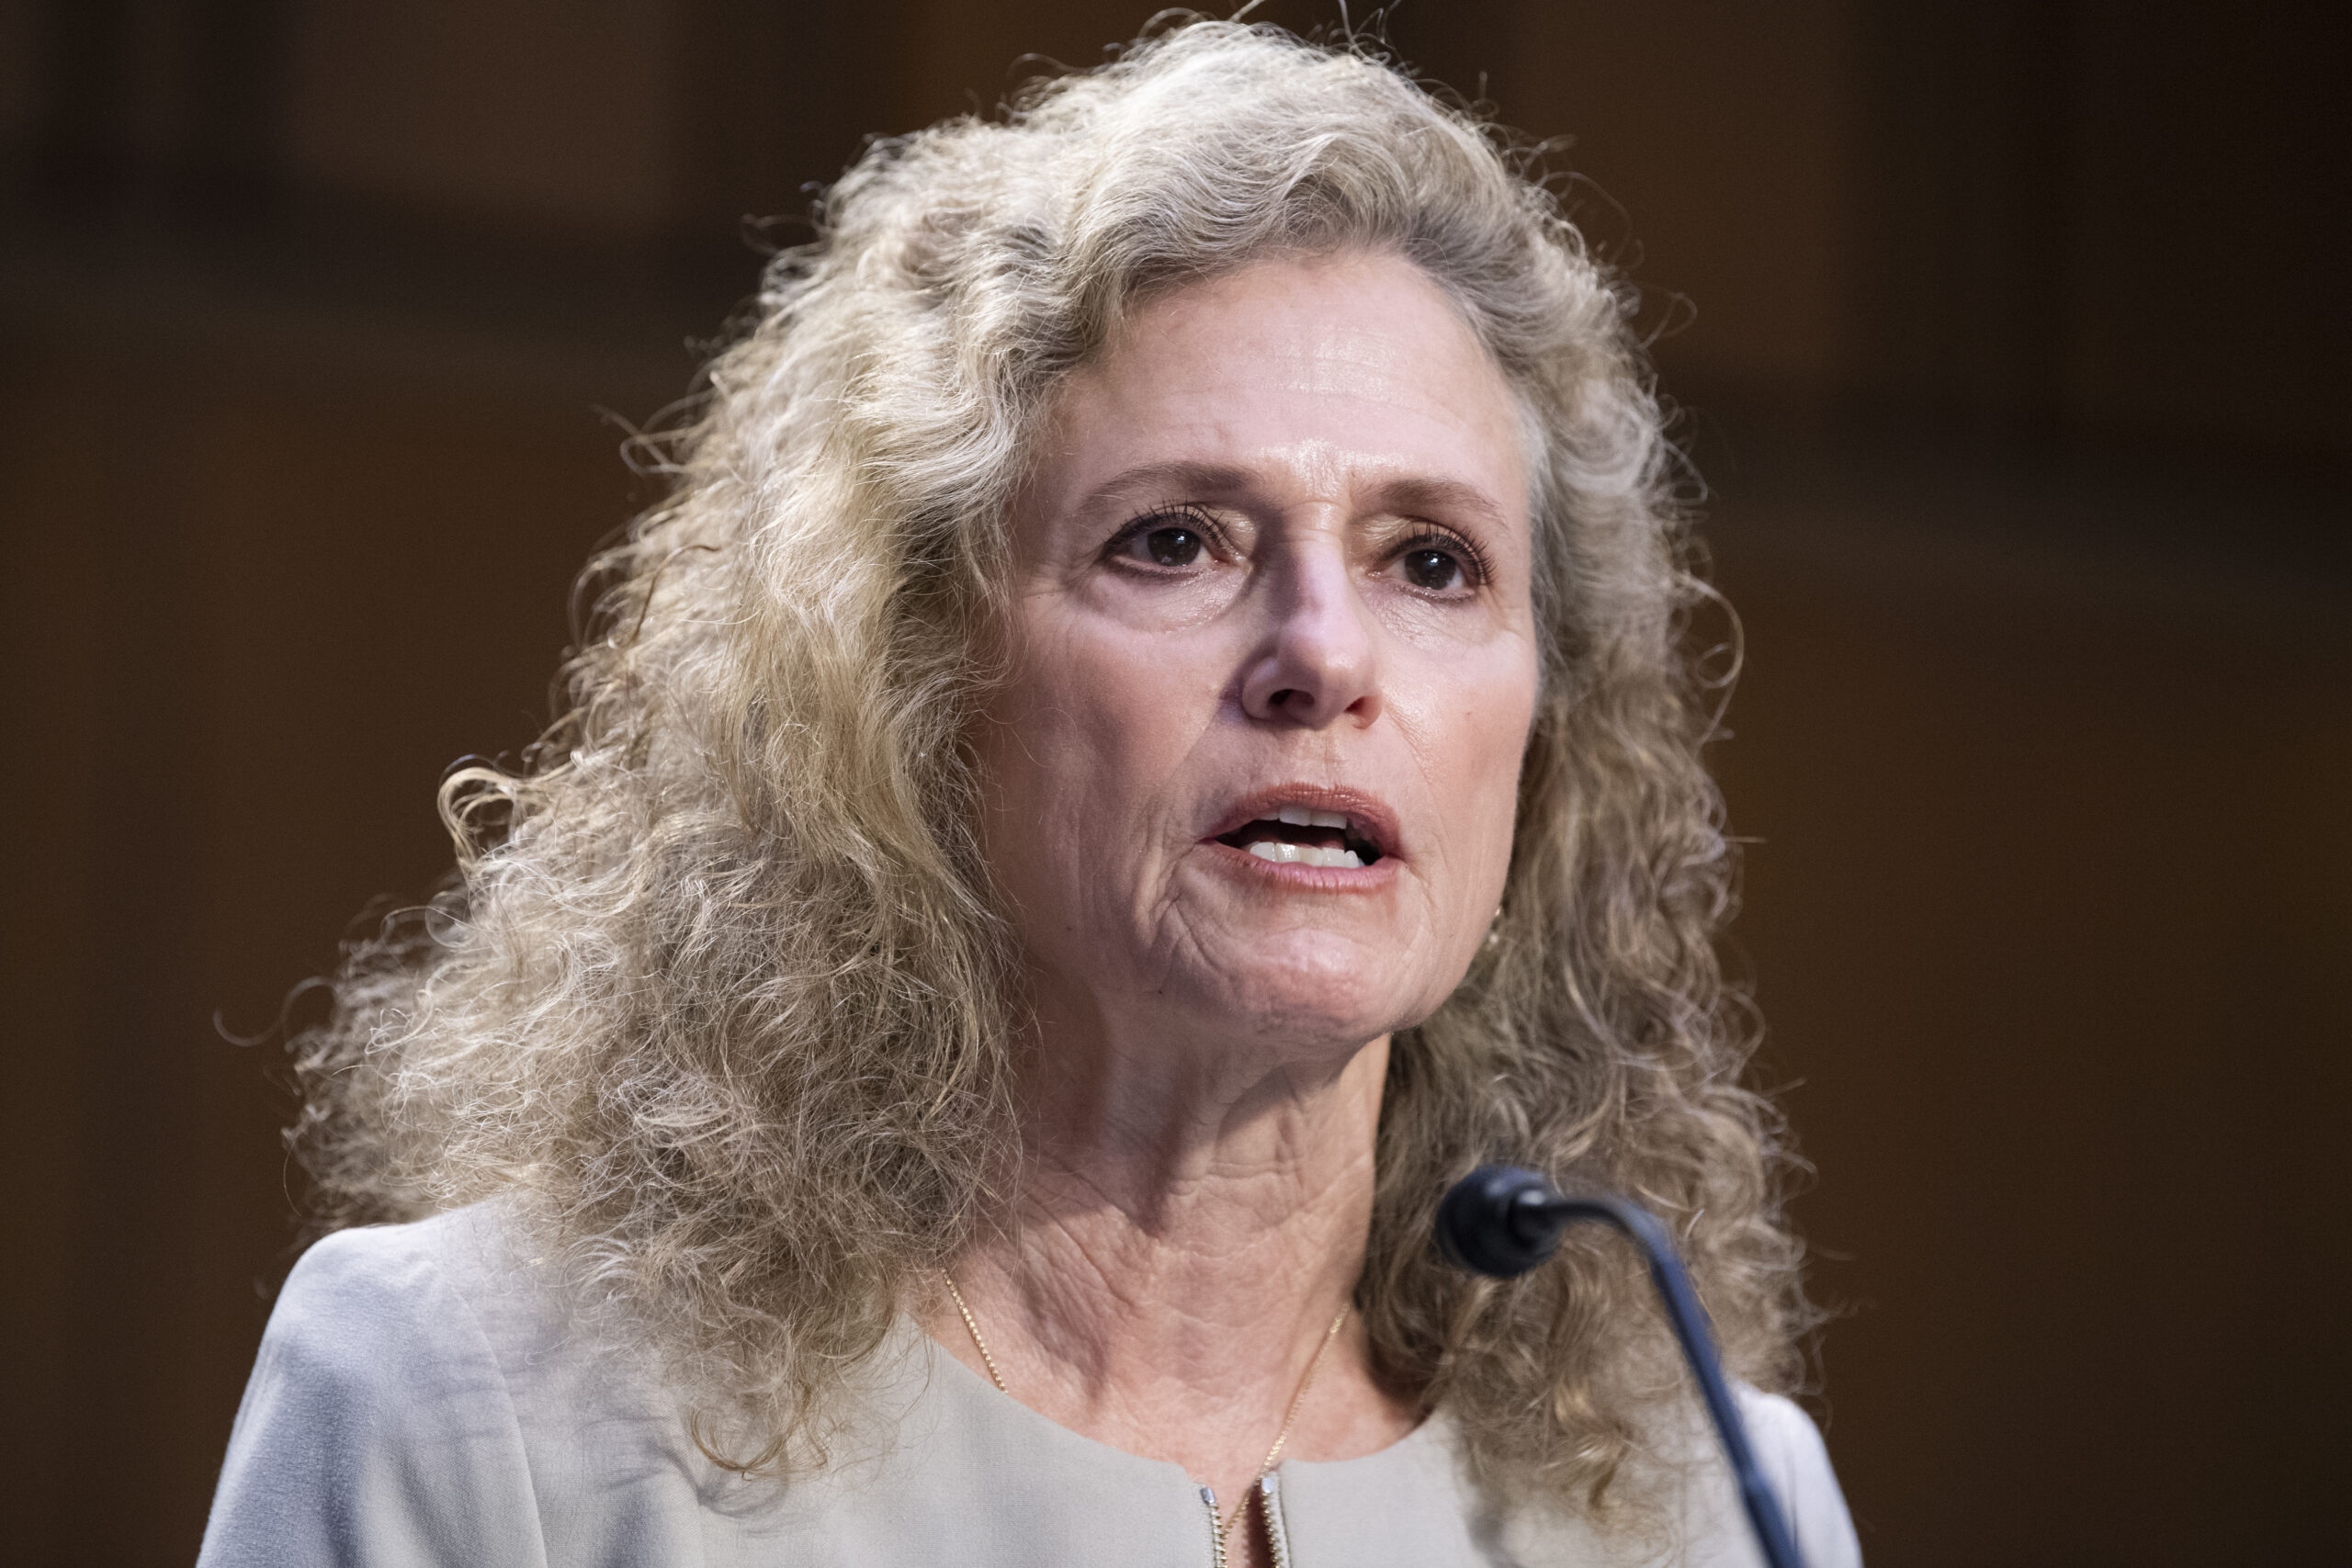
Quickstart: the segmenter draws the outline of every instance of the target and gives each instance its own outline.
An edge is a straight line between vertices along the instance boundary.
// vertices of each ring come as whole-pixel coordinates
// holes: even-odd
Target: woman
[[[756,328],[712,366],[707,404],[677,447],[675,496],[595,567],[602,626],[569,670],[573,707],[520,774],[461,773],[446,797],[462,875],[432,914],[351,953],[334,1021],[304,1043],[303,1151],[343,1224],[299,1264],[277,1308],[232,1444],[205,1548],[208,1562],[1397,1562],[1747,1561],[1741,1524],[1634,1260],[1597,1237],[1517,1284],[1474,1282],[1433,1255],[1428,1216],[1447,1181],[1498,1156],[1652,1204],[1680,1235],[1735,1369],[1758,1389],[1785,1384],[1804,1316],[1766,1106],[1740,1087],[1709,939],[1726,905],[1727,853],[1696,750],[1709,720],[1677,655],[1677,613],[1702,590],[1678,568],[1666,453],[1618,294],[1478,126],[1374,62],[1228,23],[1170,31],[1101,71],[1035,86],[1004,123],[961,120],[873,151],[830,194],[819,242],[773,266]],[[1748,1418],[1815,1565],[1858,1559],[1818,1437],[1792,1404],[1753,1393]]]

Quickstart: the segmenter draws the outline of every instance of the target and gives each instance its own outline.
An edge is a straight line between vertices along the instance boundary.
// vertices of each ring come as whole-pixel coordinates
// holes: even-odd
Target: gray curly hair
[[[294,1042],[306,1107],[290,1137],[311,1174],[326,1225],[409,1218],[503,1195],[593,1296],[620,1307],[695,1406],[743,1439],[728,1459],[751,1470],[819,1461],[848,1377],[1005,1197],[1015,1144],[1007,1060],[1021,1023],[1009,927],[977,847],[976,777],[965,739],[1002,667],[1006,515],[1041,409],[1138,300],[1272,256],[1374,251],[1409,258],[1442,288],[1498,364],[1522,408],[1534,490],[1542,675],[1498,932],[1439,1012],[1395,1039],[1378,1138],[1375,1212],[1357,1295],[1378,1375],[1453,1417],[1476,1466],[1520,1495],[1590,1506],[1631,1461],[1659,1450],[1678,1375],[1638,1266],[1602,1240],[1571,1241],[1563,1265],[1505,1285],[1466,1279],[1431,1255],[1431,1199],[1474,1163],[1504,1155],[1574,1184],[1637,1194],[1679,1235],[1735,1371],[1765,1388],[1788,1386],[1807,1315],[1778,1194],[1786,1156],[1770,1106],[1739,1082],[1747,1040],[1712,945],[1729,908],[1733,861],[1700,754],[1718,694],[1691,672],[1681,626],[1700,597],[1670,491],[1677,469],[1629,323],[1630,299],[1493,130],[1365,53],[1232,22],[1192,21],[1148,37],[1100,69],[1030,84],[998,118],[966,118],[871,147],[821,202],[816,240],[773,260],[748,334],[717,356],[693,421],[668,439],[673,494],[587,569],[595,617],[564,672],[570,708],[516,769],[458,772],[441,795],[459,864],[446,894],[347,949],[330,1019]]]

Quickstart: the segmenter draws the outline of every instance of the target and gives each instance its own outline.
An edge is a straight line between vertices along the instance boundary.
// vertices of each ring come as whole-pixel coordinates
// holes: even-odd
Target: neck
[[[1072,1052],[1044,1031],[1025,1080],[1026,1159],[1012,1220],[959,1258],[954,1271],[1012,1396],[1063,1425],[1129,1451],[1179,1462],[1230,1505],[1252,1481],[1333,1318],[1346,1304],[1363,1263],[1373,1195],[1375,1139],[1388,1040],[1318,1062],[1246,1062],[1163,1040]],[[1329,1349],[1284,1452],[1304,1459],[1344,1458],[1383,1447],[1409,1428],[1413,1416],[1373,1381],[1352,1318]],[[953,1305],[941,1304],[927,1321],[943,1346],[980,1371],[980,1359]]]
[[[1020,1290],[1022,1312],[1057,1359],[1092,1383],[1108,1385],[1181,1370],[1206,1398],[1229,1399],[1259,1382],[1295,1378],[1298,1347],[1345,1304],[1361,1268],[1373,1197],[1374,1141],[1387,1052],[1385,1038],[1320,1072],[1282,1067],[1258,1076],[1119,1070],[1091,1078],[1056,1073],[1031,1096],[1032,1129],[1018,1221],[996,1255]]]

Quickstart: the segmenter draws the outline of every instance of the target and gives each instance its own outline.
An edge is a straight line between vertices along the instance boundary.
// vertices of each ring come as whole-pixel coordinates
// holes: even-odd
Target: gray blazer
[[[820,1471],[752,1481],[715,1466],[689,1438],[675,1403],[627,1356],[608,1349],[505,1252],[507,1230],[487,1204],[413,1224],[343,1231],[304,1255],[278,1299],[234,1426],[199,1560],[200,1568],[504,1568],[855,1564],[862,1568],[1116,1564],[1211,1568],[1214,1505],[1182,1468],[1099,1445],[1008,1399],[903,1321],[861,1392],[864,1415]],[[1668,1562],[1725,1568],[1758,1562],[1721,1463],[1708,1452],[1679,1488],[1673,1539],[1603,1540],[1573,1517],[1494,1511],[1461,1476],[1453,1431],[1442,1413],[1386,1450],[1342,1462],[1283,1462],[1267,1487],[1277,1559],[1289,1568]],[[1858,1568],[1859,1546],[1819,1435],[1789,1402],[1742,1390],[1747,1422],[1811,1568]]]

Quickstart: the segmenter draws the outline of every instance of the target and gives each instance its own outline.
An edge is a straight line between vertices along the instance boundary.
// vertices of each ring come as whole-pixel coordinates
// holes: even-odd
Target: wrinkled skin
[[[1127,1451],[1176,1461],[1229,1502],[1243,1495],[1363,1260],[1388,1035],[1434,1010],[1458,982],[1494,916],[1509,864],[1520,764],[1537,693],[1526,475],[1516,408],[1498,370],[1433,283],[1396,257],[1268,262],[1147,303],[1060,392],[1015,520],[1012,677],[976,741],[990,798],[983,842],[1023,946],[1035,1010],[1022,1079],[1027,1159],[1013,1223],[978,1242],[953,1269],[1015,1398],[1065,1426]],[[1419,1418],[1409,1397],[1375,1383],[1351,1319],[1300,1409],[1288,1456],[1341,1460],[1386,1447]],[[970,1335],[942,1293],[924,1321],[946,1350],[984,1372]],[[1283,833],[1333,864],[1281,863],[1246,847]],[[1249,1529],[1235,1534],[1236,1562],[1264,1561],[1265,1540]],[[1274,827],[1283,806],[1335,820]]]
[[[1529,593],[1528,487],[1514,408],[1498,373],[1433,283],[1400,259],[1271,264],[1153,302],[1064,393],[1017,525],[1019,672],[985,748],[1002,808],[989,824],[989,859],[1020,909],[1021,932],[1053,1019],[1101,1043],[1143,1034],[1236,1062],[1330,1063],[1433,1010],[1458,981],[1500,897],[1537,668]],[[1363,873],[1303,875],[1213,842],[1239,803],[1264,793],[1346,792],[1391,818],[1389,854]]]

